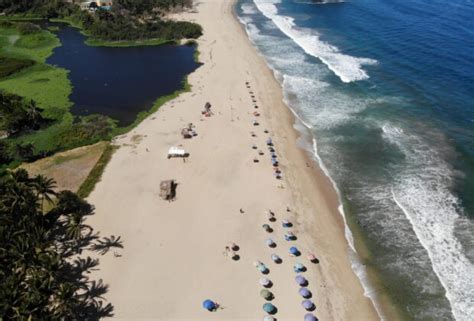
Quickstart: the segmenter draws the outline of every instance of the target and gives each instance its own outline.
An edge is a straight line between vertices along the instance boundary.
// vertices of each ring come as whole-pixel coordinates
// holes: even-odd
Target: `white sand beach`
[[[351,268],[342,219],[337,210],[337,197],[326,177],[297,145],[298,133],[293,129],[294,118],[282,101],[281,88],[260,56],[252,46],[232,12],[234,0],[201,0],[194,11],[181,15],[186,19],[200,23],[204,29],[204,35],[198,42],[202,66],[188,78],[193,90],[171,101],[129,133],[116,139],[116,144],[122,146],[114,155],[103,176],[88,200],[96,207],[96,214],[87,221],[103,235],[121,236],[124,248],[116,250],[118,256],[100,256],[99,270],[91,276],[103,279],[110,287],[105,297],[114,307],[114,318],[124,320],[263,320],[260,278],[266,277],[273,281],[274,305],[279,309],[275,316],[278,320],[302,320],[306,312],[302,307],[293,269],[295,262],[302,262],[308,269],[303,275],[308,279],[316,309],[313,313],[321,320],[367,321],[379,319],[371,301],[364,296],[361,284]],[[159,198],[160,181],[174,178],[178,182],[176,198],[172,203]],[[283,177],[280,181],[275,178],[266,141],[270,136],[273,140]],[[186,162],[180,159],[167,159],[168,147],[182,145],[190,155]],[[290,229],[298,236],[296,241],[285,241],[281,219],[288,219],[295,225]],[[224,255],[224,248],[231,241],[238,245],[240,259],[236,261]],[[181,137],[181,128],[192,122],[199,136],[186,140]],[[222,307],[215,312],[209,312],[202,308],[203,299],[216,300]],[[258,259],[268,266],[271,272],[264,277],[252,264]],[[201,114],[205,102],[210,102],[214,113],[210,118]],[[297,258],[288,256],[289,246],[297,246],[303,254]],[[310,263],[305,256],[311,252],[319,258],[320,264]],[[267,218],[268,208],[275,212],[277,221],[271,224]],[[269,257],[274,252],[284,260],[281,264],[273,263]],[[250,84],[259,108],[255,109],[246,82]],[[264,243],[270,236],[278,245],[271,249]],[[270,224],[275,232],[266,233],[261,224]],[[251,124],[257,118],[260,126]],[[263,150],[264,155],[258,155],[257,149]],[[258,117],[252,114],[256,111],[262,114]]]

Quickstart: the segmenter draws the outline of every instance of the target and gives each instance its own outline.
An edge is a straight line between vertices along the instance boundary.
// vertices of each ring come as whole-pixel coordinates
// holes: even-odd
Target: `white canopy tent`
[[[169,148],[168,154],[168,158],[173,157],[184,157],[186,156],[186,152],[184,148],[176,147],[177,146],[173,146]]]

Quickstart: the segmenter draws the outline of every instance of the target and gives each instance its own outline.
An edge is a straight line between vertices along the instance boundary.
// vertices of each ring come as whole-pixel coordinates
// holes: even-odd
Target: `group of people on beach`
[[[269,137],[266,142],[267,147],[270,154],[275,178],[280,180],[282,177],[282,173],[279,166],[278,156],[277,156],[273,141],[271,137]],[[254,109],[258,109],[259,107],[257,103],[257,99],[255,95],[249,82],[246,82],[245,84],[249,92],[250,97],[254,106]],[[252,119],[252,126],[259,126],[260,124],[257,119]],[[255,117],[259,117],[260,115],[259,111],[255,111],[251,114]],[[253,160],[254,164],[259,162],[258,156],[255,156]],[[257,151],[259,156],[265,155],[261,149]],[[257,137],[254,131],[251,131],[251,137]],[[253,144],[252,147],[253,149],[257,150],[258,148],[256,144]],[[269,131],[267,129],[263,129],[265,134],[269,134]]]

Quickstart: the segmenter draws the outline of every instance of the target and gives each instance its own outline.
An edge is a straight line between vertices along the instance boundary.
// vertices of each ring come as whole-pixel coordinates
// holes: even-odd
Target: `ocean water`
[[[341,212],[367,246],[371,257],[362,259],[353,252],[353,267],[363,283],[366,294],[376,302],[380,284],[377,288],[366,278],[366,265],[378,273],[383,291],[387,291],[405,320],[474,320],[474,5],[473,1],[368,0],[332,1],[320,5],[308,0],[240,0],[236,7],[236,12],[251,40],[265,58],[283,87],[286,102],[309,134],[306,146],[333,181],[343,202]],[[346,237],[353,248],[353,234],[348,227]]]

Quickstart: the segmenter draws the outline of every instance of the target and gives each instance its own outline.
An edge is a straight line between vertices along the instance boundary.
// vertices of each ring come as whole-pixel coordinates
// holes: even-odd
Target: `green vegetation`
[[[60,41],[55,35],[48,31],[44,30],[35,33],[25,34],[21,32],[19,27],[22,23],[17,24],[11,24],[11,26],[0,26],[0,55],[13,58],[33,60],[40,63],[44,63],[47,58],[51,55],[53,50],[60,45]]]
[[[69,99],[72,89],[67,70],[46,64],[46,60],[60,43],[58,38],[48,30],[42,30],[36,25],[26,21],[22,18],[45,17],[51,20],[66,22],[81,29],[88,37],[87,44],[97,46],[112,46],[117,47],[158,45],[171,42],[175,43],[177,39],[200,37],[201,27],[195,24],[161,20],[162,13],[172,7],[189,5],[189,1],[183,0],[122,1],[116,1],[112,11],[99,10],[94,13],[80,10],[78,6],[68,4],[58,0],[48,1],[44,0],[20,1],[0,0],[0,10],[13,15],[15,21],[0,18],[0,91],[22,97],[25,106],[34,106],[34,108],[12,106],[0,113],[0,135],[10,134],[7,139],[3,139],[0,148],[0,172],[8,166],[12,167],[23,161],[31,161],[61,151],[110,139],[115,135],[126,132],[135,126],[166,102],[178,96],[182,92],[190,89],[185,80],[182,89],[168,96],[159,98],[152,108],[148,111],[140,113],[134,123],[125,128],[117,128],[115,122],[106,116],[94,115],[83,117],[74,117],[69,110],[72,104]],[[37,111],[38,120],[26,117],[26,111]]]
[[[24,131],[37,130],[48,121],[41,114],[42,110],[36,106],[35,101],[26,102],[21,97],[11,94],[0,93],[0,130],[5,132],[10,136],[18,135]]]
[[[114,4],[117,8],[128,10],[137,15],[141,15],[145,13],[148,13],[156,9],[163,11],[167,11],[173,8],[180,7],[192,7],[192,0],[115,0]]]
[[[103,255],[113,248],[123,248],[120,237],[100,237],[92,227],[85,224],[86,217],[94,214],[92,206],[70,191],[54,192],[55,182],[42,176],[30,177],[25,170],[20,169],[9,174],[0,181],[0,255],[2,263],[0,269],[0,320],[95,320],[112,315],[113,307],[110,303],[106,304],[102,297],[109,287],[101,281],[90,280],[89,273],[99,265],[99,260],[84,256],[84,251],[88,250]]]
[[[48,19],[56,19],[68,22],[82,30],[90,39],[91,43],[103,45],[107,42],[129,42],[128,45],[132,45],[135,41],[146,43],[150,40],[153,44],[184,39],[196,38],[202,35],[202,28],[198,24],[187,22],[166,20],[162,18],[164,13],[174,7],[182,7],[192,5],[190,0],[121,0],[115,1],[112,10],[101,9],[96,6],[91,7],[92,12],[82,10],[76,5],[57,0],[33,0],[29,1],[3,0],[0,4],[0,11],[11,14],[31,14]]]
[[[151,39],[131,41],[108,41],[93,39],[89,39],[85,43],[90,46],[103,47],[131,47],[152,46],[156,46],[166,44],[172,44],[176,42],[174,40],[156,39]]]
[[[119,147],[109,144],[105,149],[102,154],[100,158],[94,167],[91,171],[87,178],[80,187],[77,193],[80,197],[84,198],[88,197],[93,190],[95,186],[100,180],[104,171],[106,166],[112,157],[114,153]]]
[[[110,119],[104,116],[91,116],[81,118],[75,121],[69,110],[73,103],[68,99],[73,89],[68,78],[68,71],[64,69],[45,64],[45,60],[60,43],[56,36],[50,32],[42,30],[38,31],[31,27],[26,27],[23,22],[20,29],[16,23],[4,24],[0,28],[0,55],[5,56],[10,60],[26,60],[36,62],[32,66],[26,67],[7,77],[0,78],[0,90],[23,97],[26,102],[32,102],[38,108],[43,119],[47,119],[47,127],[43,121],[38,131],[38,126],[28,126],[22,125],[22,130],[9,130],[4,122],[0,130],[4,130],[12,134],[4,143],[8,152],[8,157],[3,157],[4,161],[9,158],[12,162],[11,167],[22,161],[30,161],[56,152],[89,144],[105,139],[109,139],[112,129],[115,125]],[[19,108],[14,111],[11,107],[9,114],[20,116],[22,112]],[[7,163],[1,162],[4,168]]]
[[[6,57],[0,57],[0,78],[8,77],[9,76],[26,68],[30,67],[35,64],[35,61],[27,59],[21,59]]]

